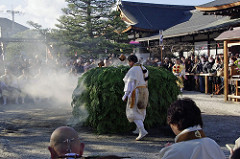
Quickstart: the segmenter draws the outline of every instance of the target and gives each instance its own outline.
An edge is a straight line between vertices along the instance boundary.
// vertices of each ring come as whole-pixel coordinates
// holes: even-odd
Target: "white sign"
[[[163,30],[159,30],[159,45],[163,45]]]

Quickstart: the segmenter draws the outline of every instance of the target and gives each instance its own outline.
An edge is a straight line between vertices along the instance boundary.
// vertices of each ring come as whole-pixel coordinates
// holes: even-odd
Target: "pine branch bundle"
[[[85,73],[79,80],[78,85],[73,94],[73,99],[72,103],[73,111],[73,115],[78,118],[82,115],[79,112],[79,108],[84,104],[89,114],[85,123],[88,126],[92,127],[96,132],[100,134],[107,133],[113,133],[126,132],[134,129],[134,124],[130,124],[127,119],[125,114],[125,110],[126,104],[121,99],[124,93],[123,91],[124,85],[123,79],[129,68],[124,66],[117,67],[95,68]],[[147,114],[146,119],[144,123],[147,128],[150,128],[162,125],[166,123],[166,117],[167,109],[172,102],[176,100],[179,93],[179,89],[176,83],[177,78],[170,72],[165,69],[161,68],[151,67],[146,67],[149,71],[149,77],[150,77],[148,85],[150,95],[149,96],[149,105],[147,108]],[[86,88],[83,92],[79,91],[83,86],[83,82]]]

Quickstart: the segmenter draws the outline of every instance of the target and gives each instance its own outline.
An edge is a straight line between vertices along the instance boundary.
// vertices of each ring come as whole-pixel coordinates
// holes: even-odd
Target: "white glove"
[[[130,92],[125,92],[124,96],[122,98],[123,101],[125,101],[127,97],[128,97]]]

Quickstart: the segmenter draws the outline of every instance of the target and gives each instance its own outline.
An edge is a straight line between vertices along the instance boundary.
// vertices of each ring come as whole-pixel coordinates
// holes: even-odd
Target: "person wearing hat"
[[[133,133],[139,133],[139,135],[136,139],[137,141],[142,139],[142,138],[148,134],[148,133],[145,129],[143,124],[146,114],[146,109],[148,102],[148,98],[149,94],[147,86],[148,75],[148,71],[145,67],[140,64],[136,63],[138,62],[138,58],[134,55],[130,55],[128,58],[128,62],[130,67],[131,67],[129,71],[128,71],[123,80],[125,84],[124,91],[125,93],[122,99],[123,101],[127,101],[126,111],[126,115],[129,122],[133,122],[136,124],[137,128]]]

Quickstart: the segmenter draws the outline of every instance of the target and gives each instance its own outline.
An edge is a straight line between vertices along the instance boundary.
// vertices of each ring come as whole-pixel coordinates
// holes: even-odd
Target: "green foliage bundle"
[[[132,124],[129,123],[126,117],[125,110],[126,104],[122,100],[124,85],[123,79],[130,67],[120,66],[118,67],[95,68],[85,73],[79,80],[77,88],[74,90],[72,103],[73,109],[73,115],[79,118],[80,114],[79,108],[84,104],[89,114],[85,122],[85,124],[93,128],[98,133],[114,133],[125,132],[129,131],[134,128]],[[161,68],[151,67],[146,67],[149,71],[149,76],[150,78],[148,83],[149,93],[149,105],[147,108],[147,114],[146,119],[144,123],[147,128],[157,127],[166,123],[166,115],[167,109],[172,102],[176,100],[179,93],[179,89],[176,83],[177,78],[170,72],[165,69]],[[86,86],[85,90],[81,92],[83,84]]]

